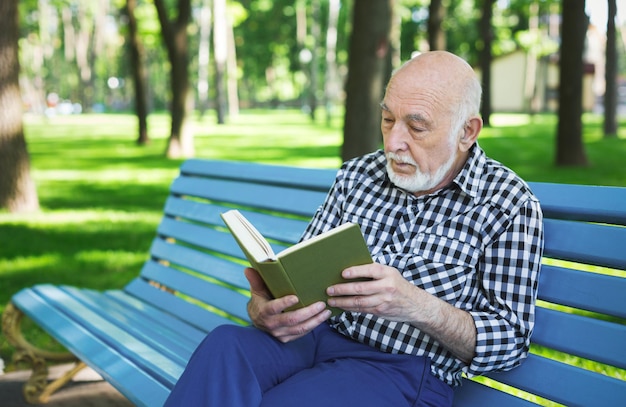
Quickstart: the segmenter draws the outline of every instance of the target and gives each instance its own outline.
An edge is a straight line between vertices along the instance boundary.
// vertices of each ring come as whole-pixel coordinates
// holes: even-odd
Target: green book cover
[[[372,263],[371,256],[358,225],[353,223],[346,223],[312,238],[294,245],[275,255],[268,242],[238,210],[232,210],[222,214],[223,219],[252,266],[259,272],[273,296],[279,298],[289,294],[295,294],[301,302],[292,308],[298,308],[309,305],[317,301],[327,302],[326,288],[332,285],[347,281],[340,276],[343,269],[352,266]],[[330,308],[336,316],[341,310]]]

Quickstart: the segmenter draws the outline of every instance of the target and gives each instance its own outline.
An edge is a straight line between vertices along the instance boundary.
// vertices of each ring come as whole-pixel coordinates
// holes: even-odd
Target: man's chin
[[[397,187],[405,190],[412,193],[419,192],[415,190],[415,186],[412,177],[400,174],[394,171],[388,171],[388,175],[392,183]]]

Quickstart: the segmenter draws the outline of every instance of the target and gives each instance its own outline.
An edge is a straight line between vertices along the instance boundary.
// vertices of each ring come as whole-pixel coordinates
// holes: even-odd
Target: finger
[[[331,286],[327,288],[326,292],[330,297],[345,296],[354,296],[371,295],[377,293],[381,288],[381,284],[378,283],[378,280],[369,280],[371,281],[366,281],[347,283],[342,283]]]
[[[297,297],[293,295],[290,295],[276,299],[274,299],[268,302],[266,307],[267,311],[266,313],[270,315],[278,315],[284,313],[286,309],[298,304],[299,301]]]
[[[328,302],[330,306],[340,308],[347,311],[358,312],[368,312],[381,304],[377,296],[358,296],[346,296],[329,298]]]
[[[323,303],[321,309],[317,306],[313,307],[316,313],[310,317],[302,320],[302,315],[309,315],[308,311],[304,314],[297,312],[302,310],[285,313],[281,316],[284,318],[282,326],[271,331],[274,336],[282,342],[286,342],[294,340],[307,334],[329,318],[331,314],[330,310],[326,309]],[[317,312],[318,308],[322,311]]]
[[[260,275],[255,269],[249,267],[244,269],[244,274],[250,285],[251,291],[268,291],[266,286],[263,280]]]
[[[370,264],[348,267],[342,271],[342,277],[346,279],[364,278],[373,279],[381,279],[385,277],[389,272],[393,271],[397,272],[398,271],[388,266],[384,266],[380,264],[376,263],[370,263]]]

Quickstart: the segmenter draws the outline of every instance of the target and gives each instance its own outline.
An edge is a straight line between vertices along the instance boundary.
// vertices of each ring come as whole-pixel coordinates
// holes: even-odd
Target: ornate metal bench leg
[[[86,364],[80,361],[78,361],[71,369],[64,373],[64,375],[47,384],[43,390],[36,396],[36,402],[42,403],[46,403],[51,395],[57,390],[63,386],[68,382],[81,370],[86,367]],[[25,385],[24,391],[27,401],[31,402],[26,395],[27,390]]]
[[[24,387],[24,395],[27,402],[37,404],[46,402],[51,394],[70,380],[79,371],[86,366],[82,362],[78,362],[76,357],[72,354],[68,352],[54,352],[41,349],[28,342],[24,337],[20,329],[22,319],[25,314],[11,303],[8,303],[2,316],[2,330],[9,343],[16,348],[16,352],[13,358],[16,363],[23,362],[27,363],[32,368],[32,373],[30,378]],[[62,362],[77,361],[77,365],[60,378],[48,383],[48,370],[47,361]]]

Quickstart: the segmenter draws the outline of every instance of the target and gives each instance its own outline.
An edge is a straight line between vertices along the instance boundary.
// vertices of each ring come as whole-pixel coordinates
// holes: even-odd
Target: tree
[[[338,94],[338,79],[336,58],[337,48],[337,24],[341,5],[339,0],[329,0],[328,26],[326,36],[326,56],[325,60],[326,66],[326,71],[324,82],[324,95],[326,114],[326,123],[329,127],[331,123],[333,106]]]
[[[174,19],[170,20],[164,0],[154,0],[158,15],[161,28],[162,38],[166,46],[170,64],[171,112],[171,129],[166,154],[170,158],[190,157],[194,155],[193,136],[185,124],[186,120],[189,89],[188,56],[188,50],[187,27],[191,18],[191,0],[178,0],[176,9],[178,13]]]
[[[226,86],[227,39],[227,32],[226,21],[227,17],[225,0],[213,0],[213,14],[214,18],[213,29],[213,39],[215,71],[215,95],[216,103],[215,103],[218,121],[218,124],[225,124],[225,116],[227,109]]]
[[[311,0],[311,21],[309,25],[311,30],[310,35],[311,59],[309,65],[309,88],[308,98],[309,114],[312,121],[315,121],[318,102],[318,81],[320,42],[319,40],[321,35],[320,16],[320,0]]]
[[[492,22],[494,0],[482,0],[482,11],[479,23],[479,31],[482,39],[483,47],[480,52],[480,62],[482,78],[483,94],[483,98],[481,106],[481,114],[484,126],[490,126],[490,117],[492,112],[491,99],[491,75],[492,53],[492,43],[493,39]]]
[[[203,117],[209,105],[209,76],[210,46],[212,26],[211,19],[211,9],[209,0],[203,0],[200,7],[198,20],[199,30],[198,37],[199,41],[198,50],[198,69],[196,85],[197,87],[197,105],[200,117]]]
[[[353,27],[350,40],[349,50],[348,75],[346,85],[346,100],[344,124],[344,139],[341,154],[343,161],[380,148],[381,141],[380,130],[380,122],[381,118],[379,105],[382,99],[387,78],[387,63],[390,50],[390,37],[393,0],[355,0],[353,8]]]
[[[583,58],[584,44],[589,20],[585,12],[585,0],[569,0],[566,7],[562,7],[561,41],[559,67],[559,97],[558,120],[556,154],[556,166],[582,166],[587,164],[582,137],[582,96]]]
[[[143,145],[149,143],[147,122],[148,110],[147,81],[147,77],[144,62],[144,51],[143,44],[138,34],[138,26],[135,14],[135,9],[137,4],[137,0],[127,0],[126,5],[126,12],[128,19],[130,51],[131,55],[131,67],[134,87],[135,99],[135,110],[138,120],[138,134],[137,143]]]
[[[1,0],[0,5],[0,24],[3,28],[0,32],[0,208],[5,208],[12,212],[24,212],[38,210],[39,204],[35,185],[30,175],[30,160],[24,135],[22,119],[22,102],[19,84],[18,32],[18,0]]]
[[[442,24],[446,16],[446,7],[441,0],[431,0],[429,4],[428,31],[429,50],[446,50],[446,38],[445,33],[442,27]]]
[[[606,45],[605,89],[604,102],[604,133],[605,137],[616,137],[617,133],[617,119],[616,115],[617,109],[617,59],[616,36],[616,29],[615,22],[617,7],[616,0],[608,0],[607,38]]]

